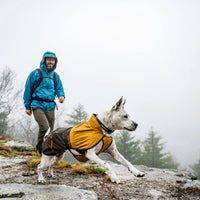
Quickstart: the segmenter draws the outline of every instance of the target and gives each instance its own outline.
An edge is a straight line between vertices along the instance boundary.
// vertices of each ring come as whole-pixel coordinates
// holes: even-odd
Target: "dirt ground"
[[[158,175],[160,174],[158,173],[148,171],[146,176],[141,178],[137,178],[131,175],[127,175],[128,172],[125,172],[127,177],[123,177],[123,173],[121,172],[122,175],[120,179],[122,183],[118,184],[112,183],[108,180],[105,179],[104,175],[97,174],[91,173],[87,174],[81,173],[76,173],[67,168],[63,170],[59,170],[53,171],[57,178],[49,178],[46,176],[48,172],[44,172],[44,176],[46,177],[46,184],[54,184],[72,186],[77,188],[82,189],[93,191],[97,194],[99,200],[109,200],[113,199],[122,200],[133,200],[140,199],[144,200],[153,199],[158,199],[191,200],[195,200],[200,199],[200,192],[190,189],[181,189],[181,185],[183,181],[178,177],[174,179],[169,173],[167,176]],[[20,162],[20,157],[15,158],[11,158],[10,163],[1,159],[0,160],[0,184],[11,183],[38,184],[37,180],[37,176],[36,169],[28,167],[23,160]],[[148,173],[154,173],[154,176],[149,176]],[[14,159],[18,159],[18,162],[14,164]]]

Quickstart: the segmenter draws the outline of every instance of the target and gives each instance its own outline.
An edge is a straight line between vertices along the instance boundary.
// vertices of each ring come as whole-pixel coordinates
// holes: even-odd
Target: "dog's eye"
[[[126,119],[128,118],[128,115],[126,115],[122,116]]]

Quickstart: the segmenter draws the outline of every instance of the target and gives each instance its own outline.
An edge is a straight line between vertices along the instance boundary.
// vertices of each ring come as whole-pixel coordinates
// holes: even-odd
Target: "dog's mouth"
[[[132,126],[130,127],[132,128],[124,127],[125,130],[132,131],[136,130],[136,129],[138,125],[137,123],[133,122]]]
[[[131,129],[126,127],[124,127],[124,129],[130,131],[134,131],[136,128],[135,127]]]

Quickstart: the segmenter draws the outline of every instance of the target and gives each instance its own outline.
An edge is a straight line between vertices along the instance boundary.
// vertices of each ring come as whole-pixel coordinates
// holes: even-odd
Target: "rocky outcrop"
[[[110,200],[114,199],[121,200],[149,200],[163,199],[180,200],[188,200],[186,199],[195,200],[200,199],[200,181],[196,180],[194,176],[186,172],[175,170],[150,168],[143,166],[135,166],[140,170],[145,172],[145,176],[141,178],[134,177],[124,166],[110,162],[110,164],[118,176],[121,182],[120,184],[113,184],[102,175],[98,174],[76,173],[67,168],[61,170],[55,169],[55,178],[48,178],[46,172],[45,174],[47,182],[43,185],[37,183],[37,176],[36,169],[27,167],[26,161],[30,156],[19,155],[21,156],[11,157],[0,156],[0,199],[2,194],[6,199],[10,199],[6,195],[16,196],[15,199],[35,199],[39,200],[63,199],[91,199]]]
[[[30,151],[34,151],[34,147],[30,144],[29,143],[22,140],[11,140],[1,144],[4,146],[5,146],[21,150]]]
[[[0,198],[2,193],[3,194],[5,195],[3,196],[8,198],[5,199],[9,199],[8,197],[13,197],[15,194],[15,199],[19,198],[23,200],[27,199],[48,200],[65,200],[63,199],[72,200],[97,200],[97,196],[94,192],[86,190],[76,189],[78,188],[71,187],[64,185],[43,185],[23,184],[18,184],[15,183],[11,184],[0,184]]]

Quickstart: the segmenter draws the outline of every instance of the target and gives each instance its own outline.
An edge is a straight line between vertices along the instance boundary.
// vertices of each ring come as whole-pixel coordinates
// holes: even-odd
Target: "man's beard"
[[[46,65],[48,71],[52,70],[53,69],[53,65],[51,64],[47,64],[49,65]]]

